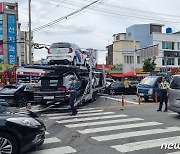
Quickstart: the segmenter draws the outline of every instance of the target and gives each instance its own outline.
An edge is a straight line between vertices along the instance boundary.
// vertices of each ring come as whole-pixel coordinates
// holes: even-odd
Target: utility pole
[[[32,43],[31,30],[31,0],[28,0],[29,14],[29,65],[33,64],[32,63]]]

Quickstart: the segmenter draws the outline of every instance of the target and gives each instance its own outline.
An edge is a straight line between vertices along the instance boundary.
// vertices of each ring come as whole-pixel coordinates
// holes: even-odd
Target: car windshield
[[[170,87],[171,89],[175,89],[180,90],[180,76],[174,76],[172,82],[171,81]]]
[[[71,46],[71,44],[69,43],[54,43],[50,46],[51,50],[53,48],[70,48]]]
[[[153,77],[147,77],[143,79],[140,83],[142,85],[150,85],[150,86],[154,85],[155,81],[156,83],[157,78]]]

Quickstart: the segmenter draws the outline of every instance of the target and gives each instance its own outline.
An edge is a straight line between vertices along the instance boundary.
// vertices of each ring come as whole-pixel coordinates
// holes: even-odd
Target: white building
[[[166,56],[167,58],[167,66],[171,68],[176,67],[180,67],[180,34],[173,33],[167,34],[169,33],[153,33],[152,36],[153,44],[159,44],[159,48],[158,55],[156,58],[156,61],[157,67],[164,68],[166,67]]]

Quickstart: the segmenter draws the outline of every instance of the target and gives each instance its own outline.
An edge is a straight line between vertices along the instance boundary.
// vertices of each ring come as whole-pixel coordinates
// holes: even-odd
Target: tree
[[[144,61],[143,68],[143,72],[151,72],[155,70],[156,64],[154,59],[148,58],[145,60]]]

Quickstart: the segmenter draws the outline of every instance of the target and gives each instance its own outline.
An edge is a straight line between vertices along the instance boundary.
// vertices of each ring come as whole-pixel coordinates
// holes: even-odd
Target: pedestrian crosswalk
[[[113,150],[115,150],[120,153],[124,153],[133,152],[142,153],[141,150],[157,148],[161,149],[162,144],[167,143],[165,144],[177,143],[180,141],[180,137],[172,134],[180,132],[180,127],[175,126],[171,127],[166,127],[163,123],[154,121],[146,121],[145,119],[137,117],[131,117],[125,114],[109,111],[101,110],[97,110],[93,108],[87,108],[85,109],[80,109],[76,116],[71,116],[66,113],[56,113],[47,115],[43,115],[47,118],[54,121],[59,124],[63,124],[66,128],[73,129],[83,135],[87,135],[93,141],[97,143],[102,143],[106,145]],[[74,149],[74,148],[68,145],[64,147],[59,147],[45,150],[45,149],[37,151],[31,154],[46,154],[51,153],[56,154],[61,150],[60,154],[65,153],[78,153],[78,149]],[[58,143],[62,141],[55,137],[45,139],[45,144],[54,143]],[[173,152],[167,150],[165,153],[169,153],[173,154],[180,153],[179,151],[171,151]]]

